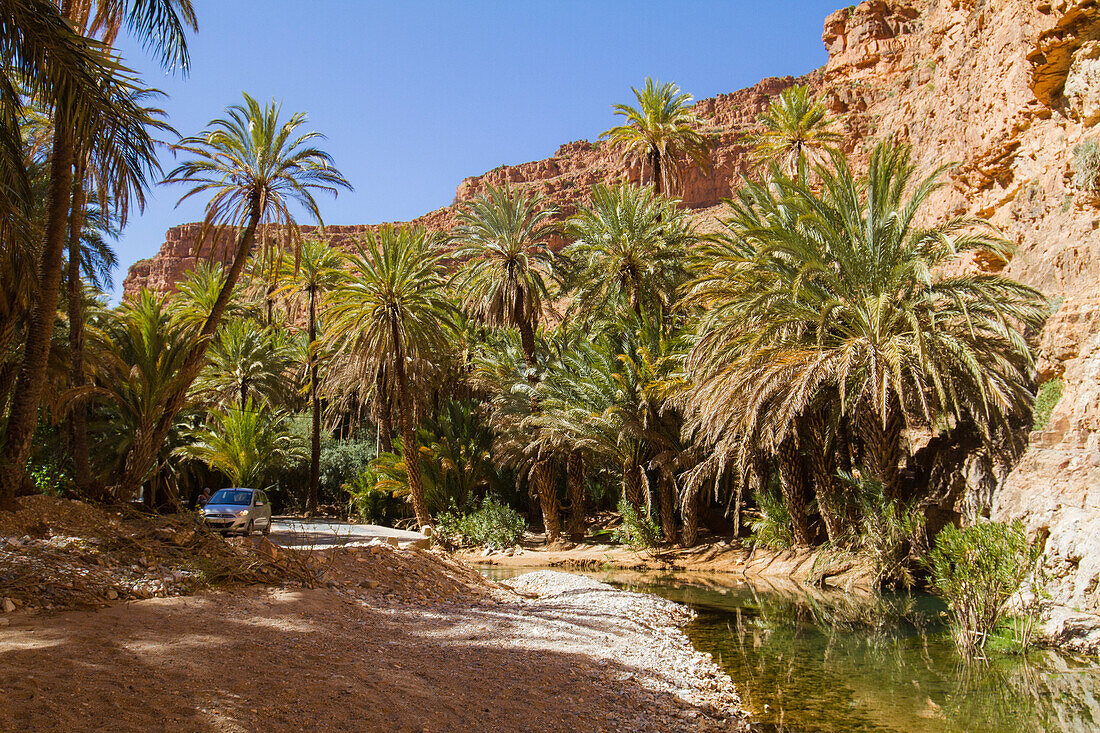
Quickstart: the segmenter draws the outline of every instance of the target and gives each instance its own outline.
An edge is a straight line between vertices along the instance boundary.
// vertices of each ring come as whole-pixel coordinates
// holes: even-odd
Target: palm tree
[[[604,132],[601,137],[620,150],[624,160],[641,162],[643,174],[648,167],[655,194],[675,191],[680,183],[685,157],[705,170],[710,164],[708,140],[696,129],[702,124],[690,108],[691,95],[681,92],[677,84],[661,83],[647,77],[644,90],[632,89],[637,101],[637,107],[621,104],[614,105],[615,114],[625,117],[625,123]]]
[[[92,380],[92,385],[74,388],[71,393],[74,400],[96,397],[110,416],[101,437],[114,450],[98,451],[101,465],[105,454],[118,457],[118,463],[111,468],[118,471],[136,436],[151,429],[160,418],[163,404],[171,392],[193,342],[193,335],[185,328],[172,320],[164,300],[148,291],[143,291],[122,304],[117,313],[107,312],[89,327],[88,367]]]
[[[208,364],[195,380],[192,392],[206,401],[222,406],[243,409],[250,400],[258,406],[267,405],[275,406],[286,402],[294,393],[290,373],[296,363],[284,332],[262,326],[248,319],[237,318],[224,322],[208,350]]]
[[[377,385],[392,396],[398,418],[413,509],[420,525],[428,525],[432,522],[425,503],[419,463],[419,449],[415,434],[414,415],[418,392],[427,386],[426,379],[447,355],[449,345],[446,324],[453,306],[447,299],[441,259],[442,253],[437,238],[421,228],[400,228],[385,225],[368,233],[348,259],[349,279],[343,287],[333,293],[327,315],[331,318],[331,332],[338,335],[339,342],[355,361],[363,384]]]
[[[308,346],[308,382],[311,413],[311,450],[309,488],[307,511],[312,514],[316,512],[319,495],[320,453],[320,426],[321,412],[319,367],[321,343],[318,338],[318,320],[317,307],[319,300],[338,285],[344,277],[341,269],[342,255],[321,238],[310,238],[303,244],[301,253],[292,267],[285,260],[278,274],[283,285],[274,292],[273,296],[284,294],[304,295],[306,300]]]
[[[562,255],[571,266],[566,285],[573,299],[572,309],[587,321],[619,317],[628,308],[638,317],[644,312],[666,312],[675,299],[677,287],[687,278],[686,255],[695,238],[689,218],[670,200],[660,197],[648,189],[627,184],[612,187],[598,184],[593,187],[590,205],[579,210],[567,223],[567,235],[575,241],[564,249]]]
[[[111,271],[117,264],[117,258],[104,236],[114,236],[116,232],[104,211],[96,206],[86,206],[83,188],[78,182],[74,188],[68,247],[69,254],[68,271],[68,297],[70,372],[70,386],[77,389],[83,386],[86,380],[84,361],[85,321],[84,310],[87,297],[84,281],[87,277],[96,286],[111,284]],[[74,482],[78,491],[86,494],[90,492],[92,480],[87,429],[87,405],[83,400],[73,405],[70,414],[70,448],[73,458]]]
[[[237,240],[225,281],[199,331],[199,337],[178,377],[176,388],[164,405],[164,414],[153,431],[137,437],[117,486],[122,495],[134,493],[164,440],[176,415],[186,400],[190,386],[204,364],[207,345],[215,333],[252,250],[258,227],[281,226],[290,247],[297,249],[301,233],[289,206],[296,204],[310,213],[320,224],[321,218],[314,191],[325,191],[336,195],[339,188],[350,188],[328,154],[312,145],[323,136],[316,132],[299,132],[308,119],[304,113],[296,113],[287,120],[281,119],[281,106],[274,102],[262,106],[246,93],[243,104],[229,106],[226,117],[211,121],[208,131],[179,141],[172,149],[193,156],[168,173],[165,182],[194,185],[180,200],[210,192],[199,240],[219,242],[235,233]]]
[[[783,173],[797,181],[804,176],[805,169],[827,162],[843,137],[830,129],[831,123],[823,102],[814,99],[808,87],[796,85],[784,89],[770,104],[767,111],[757,120],[762,129],[747,136],[753,147],[751,158],[756,165],[777,164]]]
[[[810,427],[820,433],[824,426],[814,412],[827,407],[857,427],[864,447],[866,475],[880,482],[889,498],[901,498],[899,464],[903,450],[902,430],[915,424],[931,425],[940,420],[974,419],[991,432],[1032,401],[1029,385],[1032,355],[1023,330],[1039,327],[1047,312],[1039,292],[996,274],[941,275],[961,253],[978,249],[1004,254],[1006,246],[981,220],[959,217],[926,229],[916,225],[923,205],[941,184],[942,168],[917,181],[909,148],[886,141],[873,150],[867,178],[856,178],[841,155],[833,156],[834,171],[820,165],[821,192],[781,175],[766,184],[748,183],[738,195],[727,237],[700,252],[699,275],[688,290],[684,305],[704,308],[701,337],[688,360],[694,383],[692,424],[724,454],[736,454],[747,445],[779,452],[781,464],[798,461],[791,453]]]
[[[147,94],[107,50],[88,39],[56,32],[57,10],[29,0],[11,0],[0,9],[0,19],[14,23],[12,27],[0,22],[0,46],[13,53],[11,67],[30,74],[31,93],[48,107],[54,122],[45,226],[38,266],[38,292],[28,320],[22,361],[11,404],[0,461],[0,497],[11,497],[22,481],[46,381],[46,370],[62,274],[66,239],[69,234],[75,164],[80,150],[95,151],[101,184],[101,201],[110,201],[122,219],[132,202],[143,205],[143,192],[151,172],[157,169],[154,142],[149,131],[165,126],[156,120],[156,111],[141,106]],[[159,47],[166,58],[178,58],[185,45],[179,13],[182,7],[190,14],[189,0],[165,2],[135,2],[115,5],[115,17],[122,19],[151,46]],[[11,135],[23,105],[10,75],[0,73],[0,128],[0,146],[4,159],[22,171],[22,161]],[[71,76],[58,72],[61,65],[45,60],[50,57],[72,60]],[[66,1],[61,8],[66,20],[74,20],[81,7]],[[15,215],[17,236],[22,217],[17,206],[4,205]],[[22,192],[24,174],[8,178]]]
[[[535,380],[535,334],[549,297],[547,281],[552,271],[553,256],[547,243],[556,231],[551,220],[557,210],[546,206],[542,195],[529,196],[501,188],[490,187],[486,192],[467,204],[460,213],[454,236],[459,245],[452,257],[464,263],[454,276],[453,284],[462,296],[466,310],[488,325],[515,328],[519,331],[530,378]]]
[[[232,486],[260,488],[279,469],[296,460],[304,458],[305,452],[299,438],[288,427],[288,415],[285,411],[262,408],[249,398],[242,408],[230,407],[223,412],[217,411],[211,414],[211,424],[191,434],[191,441],[176,450],[182,456],[203,461],[213,468],[225,474]]]

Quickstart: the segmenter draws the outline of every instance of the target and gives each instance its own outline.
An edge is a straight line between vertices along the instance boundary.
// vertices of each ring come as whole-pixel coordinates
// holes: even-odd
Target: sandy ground
[[[744,729],[731,683],[706,656],[695,652],[679,628],[690,616],[684,608],[655,597],[621,592],[586,579],[560,573],[539,573],[512,581],[520,594],[486,581],[466,566],[431,552],[372,547],[337,552],[325,575],[325,586],[315,590],[255,587],[119,603],[95,612],[79,611],[52,615],[6,614],[9,625],[0,630],[0,731],[168,730],[177,731],[343,730],[368,731],[679,731]]]

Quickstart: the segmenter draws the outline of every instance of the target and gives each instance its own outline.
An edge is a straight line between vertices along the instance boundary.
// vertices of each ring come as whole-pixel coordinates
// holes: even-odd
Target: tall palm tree
[[[648,189],[630,185],[609,186],[598,184],[593,187],[590,204],[580,209],[567,223],[566,232],[574,241],[563,250],[562,256],[570,265],[566,286],[573,298],[572,309],[586,321],[621,317],[627,308],[637,315],[667,311],[676,296],[676,289],[687,278],[686,257],[695,236],[689,219],[672,201],[657,195]]]
[[[783,173],[797,181],[804,176],[804,170],[826,162],[842,140],[842,136],[830,129],[832,123],[823,102],[814,98],[808,86],[795,85],[785,89],[771,101],[767,110],[757,119],[761,129],[746,136],[753,147],[751,158],[756,165],[777,164]]]
[[[312,514],[316,511],[319,498],[321,406],[319,369],[321,342],[318,337],[318,318],[317,307],[320,300],[339,285],[344,277],[341,267],[343,258],[340,252],[332,248],[325,239],[311,238],[305,241],[296,262],[284,261],[277,276],[282,285],[272,295],[305,295],[307,318],[308,385],[311,414],[311,448],[309,490],[306,510]]]
[[[364,384],[378,385],[393,398],[403,445],[405,464],[414,512],[421,526],[432,523],[424,498],[414,420],[418,392],[427,386],[426,380],[448,353],[448,330],[445,325],[453,308],[447,297],[442,265],[442,254],[437,237],[420,228],[400,228],[385,225],[368,233],[348,259],[349,278],[345,285],[333,293],[327,314],[331,321],[331,332],[338,335],[339,344],[355,359]]]
[[[959,217],[928,228],[917,225],[923,204],[941,185],[942,168],[918,181],[909,148],[887,141],[874,148],[867,177],[857,178],[839,153],[832,158],[835,170],[819,165],[820,191],[781,175],[767,184],[746,184],[735,203],[728,238],[701,253],[700,275],[689,288],[685,303],[705,308],[700,338],[691,356],[693,423],[723,452],[736,453],[747,441],[784,454],[822,401],[858,427],[864,447],[866,474],[881,482],[888,497],[899,498],[903,429],[909,425],[971,418],[991,432],[1032,401],[1029,385],[1032,355],[1023,330],[1040,326],[1046,314],[1045,301],[1037,291],[998,275],[974,274],[941,275],[962,253],[979,249],[1003,254],[1007,246],[980,220]]]
[[[0,460],[0,497],[11,497],[22,481],[46,381],[46,371],[64,262],[64,249],[69,232],[74,163],[79,146],[96,150],[102,182],[101,201],[112,201],[116,214],[123,218],[131,203],[143,205],[143,192],[151,172],[158,169],[151,129],[164,127],[155,117],[156,110],[145,109],[140,102],[146,94],[114,61],[101,67],[94,99],[104,100],[104,105],[88,114],[85,100],[74,99],[75,88],[62,88],[64,97],[54,100],[51,108],[54,124],[45,225],[38,265],[37,297],[34,301],[27,324],[22,360],[9,413]]]
[[[264,106],[245,93],[243,104],[233,105],[226,109],[226,117],[211,121],[208,131],[181,140],[172,149],[191,156],[168,174],[165,182],[194,185],[180,200],[210,192],[200,232],[200,241],[222,242],[235,235],[236,243],[224,283],[199,332],[199,337],[179,375],[175,389],[164,405],[164,415],[153,430],[137,437],[117,486],[122,494],[132,494],[142,482],[204,362],[207,345],[215,333],[255,243],[257,228],[274,224],[281,227],[290,246],[296,249],[300,241],[300,229],[289,207],[296,203],[321,223],[320,211],[313,192],[324,191],[337,195],[339,188],[350,188],[328,154],[313,145],[322,136],[319,132],[300,132],[308,117],[300,111],[284,121],[279,103],[271,102]]]
[[[93,205],[89,206],[81,182],[82,175],[76,174],[74,178],[74,189],[69,233],[68,292],[69,348],[70,362],[70,386],[75,389],[82,387],[86,380],[84,360],[85,323],[84,308],[87,297],[84,284],[87,277],[95,286],[111,284],[111,271],[117,264],[117,257],[105,238],[117,234],[104,210]],[[77,401],[70,410],[70,448],[73,460],[73,477],[77,490],[86,494],[91,491],[92,476],[87,429],[87,406],[85,401]]]
[[[553,255],[547,243],[556,230],[551,220],[557,211],[547,206],[541,194],[530,196],[504,188],[491,188],[467,204],[460,213],[454,236],[459,245],[453,256],[464,264],[455,274],[453,284],[462,297],[464,306],[470,313],[490,326],[517,328],[531,378],[535,378],[535,335],[549,297],[548,280],[552,272]]]
[[[625,118],[625,123],[605,131],[600,138],[607,139],[613,147],[619,149],[624,160],[641,162],[643,173],[648,169],[654,192],[658,194],[675,192],[680,182],[686,158],[704,170],[710,165],[710,146],[707,140],[698,130],[702,123],[690,108],[693,96],[682,92],[676,84],[662,83],[647,77],[644,89],[631,88],[637,100],[637,107],[621,104],[614,105],[615,114]]]

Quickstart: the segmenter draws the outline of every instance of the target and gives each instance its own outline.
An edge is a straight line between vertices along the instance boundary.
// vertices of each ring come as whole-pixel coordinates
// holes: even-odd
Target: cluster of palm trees
[[[54,24],[2,38],[25,85],[2,97],[7,130],[3,202],[4,288],[0,409],[6,420],[0,467],[0,498],[19,490],[40,423],[65,425],[76,491],[129,499],[144,485],[148,496],[178,498],[187,473],[213,469],[235,484],[262,484],[309,456],[308,510],[317,509],[322,437],[334,425],[370,434],[390,460],[370,476],[403,486],[418,524],[430,524],[441,499],[425,488],[426,478],[452,472],[465,500],[486,489],[485,472],[506,472],[534,498],[550,542],[563,534],[584,537],[587,502],[612,493],[658,521],[665,540],[696,543],[702,511],[724,507],[738,529],[740,507],[777,486],[796,543],[849,540],[860,524],[858,486],[874,481],[890,501],[913,498],[901,470],[914,431],[971,421],[991,435],[1032,403],[1031,350],[1025,337],[1047,312],[1040,294],[995,274],[947,275],[956,257],[975,248],[1007,255],[1005,244],[979,220],[955,219],[932,226],[921,223],[923,206],[939,185],[941,170],[919,178],[908,149],[885,140],[873,149],[866,176],[853,174],[823,107],[805,87],[791,87],[776,98],[752,140],[757,173],[737,190],[721,234],[702,236],[674,196],[686,165],[708,166],[709,141],[680,88],[649,80],[605,137],[640,181],[599,183],[576,213],[564,219],[545,199],[520,189],[492,188],[462,206],[456,228],[448,235],[415,227],[379,226],[343,250],[302,233],[291,211],[301,208],[320,221],[317,193],[349,188],[304,117],[246,96],[201,133],[173,145],[181,161],[164,179],[207,201],[201,239],[226,266],[201,265],[167,298],[144,292],[116,309],[107,309],[93,287],[112,262],[103,240],[140,198],[154,166],[151,135],[164,129],[143,88],[111,57],[109,44],[122,25],[140,34],[171,63],[186,62],[183,28],[195,20],[185,0],[93,4],[2,1],[11,21],[30,23],[20,9],[48,7]],[[50,31],[56,48],[45,58],[35,46]],[[91,97],[81,74],[104,79]],[[423,426],[452,426],[434,438]],[[61,285],[66,243],[69,283]]]

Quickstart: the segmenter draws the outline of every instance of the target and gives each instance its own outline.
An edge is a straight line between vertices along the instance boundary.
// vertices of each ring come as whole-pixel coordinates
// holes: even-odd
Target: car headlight
[[[241,510],[236,513],[237,516],[240,517],[246,516],[250,513],[249,512],[248,510]]]

